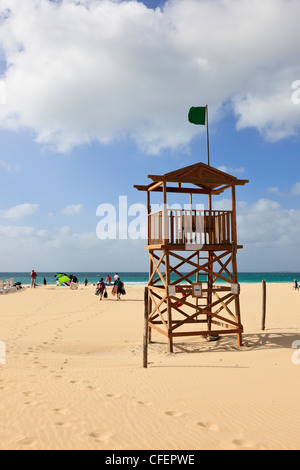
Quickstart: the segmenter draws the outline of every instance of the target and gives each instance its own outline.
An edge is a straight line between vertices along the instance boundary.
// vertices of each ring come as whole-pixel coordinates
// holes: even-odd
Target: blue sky
[[[251,182],[238,190],[239,209],[239,238],[245,249],[239,256],[240,271],[300,270],[300,258],[298,244],[300,229],[300,168],[299,151],[300,105],[292,102],[292,83],[300,78],[299,52],[294,47],[300,35],[296,19],[299,12],[298,1],[265,0],[262,13],[261,2],[193,0],[123,2],[94,0],[53,2],[28,0],[25,8],[16,0],[4,0],[0,10],[0,80],[6,84],[6,104],[0,104],[0,271],[60,270],[69,271],[147,271],[148,263],[144,240],[99,240],[96,235],[98,205],[110,203],[118,207],[119,196],[128,196],[128,205],[145,202],[145,195],[132,188],[134,184],[147,184],[147,174],[160,174],[201,161],[206,162],[205,130],[188,123],[187,117],[190,106],[209,105],[211,165]],[[224,194],[216,204],[223,206],[230,195]]]

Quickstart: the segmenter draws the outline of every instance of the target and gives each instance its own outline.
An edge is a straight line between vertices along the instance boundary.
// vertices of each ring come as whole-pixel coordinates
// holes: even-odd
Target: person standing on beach
[[[43,283],[45,287],[47,285],[47,281],[45,277],[44,276]]]
[[[86,287],[88,283],[88,279],[87,280],[86,278],[84,283]]]
[[[109,287],[111,284],[111,278],[109,274],[106,279],[106,283],[108,284]]]
[[[37,274],[34,269],[33,271],[32,269],[31,276],[31,288],[35,288],[36,286],[36,282]]]
[[[120,278],[121,277],[119,277],[115,280],[114,285],[117,286],[117,300],[121,300],[121,296],[123,291],[123,286],[124,286]]]
[[[119,277],[118,273],[116,273],[114,277],[114,282],[116,283],[118,281]]]
[[[106,292],[106,287],[102,277],[101,280],[99,282],[97,287],[98,289],[100,300],[101,301],[105,292]]]

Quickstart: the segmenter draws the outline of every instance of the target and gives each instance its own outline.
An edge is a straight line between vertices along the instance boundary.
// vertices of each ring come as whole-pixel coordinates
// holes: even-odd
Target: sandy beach
[[[300,340],[299,294],[289,284],[268,284],[267,329],[261,332],[262,286],[257,284],[242,285],[241,303],[243,324],[245,329],[243,348],[237,348],[236,336],[226,336],[216,343],[209,343],[200,338],[187,338],[175,342],[174,354],[168,354],[165,339],[157,333],[153,334],[154,343],[149,346],[149,369],[142,369],[143,305],[143,287],[127,287],[127,296],[117,303],[112,297],[102,302],[94,295],[94,286],[81,287],[76,291],[55,286],[39,287],[1,296],[0,339],[6,343],[7,350],[6,365],[0,365],[0,449],[42,449],[164,450],[229,449],[300,449],[299,427],[300,415],[299,393],[300,385],[300,366],[292,362],[294,341]]]

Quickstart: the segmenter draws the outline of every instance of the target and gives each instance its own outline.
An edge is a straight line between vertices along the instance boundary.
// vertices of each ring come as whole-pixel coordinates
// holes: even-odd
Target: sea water
[[[255,272],[247,273],[239,272],[239,283],[260,283],[264,280],[270,283],[293,283],[294,279],[298,279],[300,282],[300,273],[290,272],[275,272],[271,273],[267,272]],[[145,272],[119,272],[118,274],[122,281],[127,285],[147,285],[149,274]],[[109,274],[112,279],[116,273],[102,272],[66,272],[67,275],[74,274],[82,285],[87,278],[89,284],[96,284],[101,278],[106,279]],[[0,280],[4,280],[14,278],[14,282],[20,282],[24,285],[30,285],[31,281],[30,276],[31,272],[0,272]],[[37,283],[39,285],[43,284],[43,279],[45,278],[48,284],[56,284],[56,272],[38,272]],[[172,275],[171,280],[174,281],[178,278]],[[195,283],[196,281],[196,277],[194,277]]]

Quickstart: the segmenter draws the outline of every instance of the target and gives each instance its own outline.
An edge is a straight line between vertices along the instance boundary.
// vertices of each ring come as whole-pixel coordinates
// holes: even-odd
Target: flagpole
[[[208,166],[210,166],[210,158],[209,141],[209,134],[208,117],[208,105],[206,105],[206,121],[207,137],[207,154]]]

